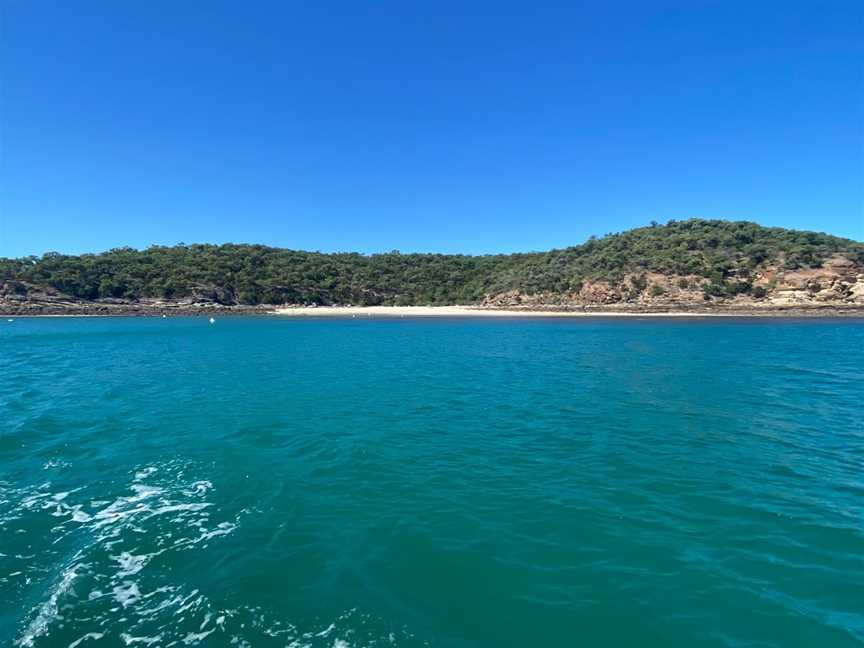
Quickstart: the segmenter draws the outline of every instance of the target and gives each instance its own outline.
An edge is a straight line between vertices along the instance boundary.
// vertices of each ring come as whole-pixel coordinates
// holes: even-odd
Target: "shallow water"
[[[575,320],[303,321],[259,318],[93,319],[17,319],[0,329],[0,644],[31,646],[426,646],[853,646],[864,641],[864,323],[860,321]]]

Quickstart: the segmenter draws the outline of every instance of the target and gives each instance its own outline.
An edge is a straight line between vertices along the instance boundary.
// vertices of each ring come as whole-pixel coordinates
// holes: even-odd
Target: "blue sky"
[[[749,220],[864,239],[864,38],[864,3],[820,1],[532,2],[411,1],[339,2],[116,2],[5,0],[0,11],[0,256],[17,256],[54,250],[69,253],[182,242],[255,242],[311,250],[489,252],[545,249],[576,244],[589,237],[671,218],[705,217]]]

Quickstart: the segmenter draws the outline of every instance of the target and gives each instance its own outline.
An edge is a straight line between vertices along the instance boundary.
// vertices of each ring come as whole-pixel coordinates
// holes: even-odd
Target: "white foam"
[[[216,529],[202,533],[198,541],[208,540],[214,537],[228,535],[236,529],[236,524],[227,522],[222,522],[218,524]]]
[[[153,637],[145,636],[136,637],[126,633],[121,633],[120,637],[127,646],[142,643],[140,644],[150,645],[161,642],[162,637],[161,633]]]
[[[107,507],[92,515],[97,521],[93,528],[98,529],[142,512],[150,511],[149,507],[140,502],[164,493],[162,489],[157,487],[138,484],[133,484],[131,488],[136,494],[131,496],[120,497]],[[131,503],[137,505],[127,509]]]
[[[63,622],[63,609],[75,607],[69,600],[73,579],[89,566],[79,561],[93,552],[109,557],[114,568],[94,574],[100,589],[88,589],[81,593],[82,601],[111,600],[109,616],[119,627],[110,634],[127,645],[187,645],[208,644],[210,633],[226,633],[230,624],[228,619],[237,612],[214,609],[206,596],[197,590],[189,591],[182,585],[161,587],[148,592],[146,574],[155,555],[204,545],[211,540],[234,532],[245,509],[232,521],[219,521],[217,505],[203,500],[214,486],[209,480],[187,481],[159,479],[146,483],[140,482],[158,470],[149,466],[135,473],[135,479],[127,482],[129,490],[115,499],[93,499],[86,495],[78,505],[74,493],[87,487],[59,491],[49,482],[22,492],[18,507],[60,518],[52,530],[58,543],[68,536],[73,522],[86,528],[91,541],[66,563],[71,565],[31,613],[34,617],[15,644],[27,648],[52,640],[48,632]],[[154,637],[135,636],[127,631],[137,629],[134,619],[155,618],[171,614],[179,627]],[[131,545],[138,533],[155,534],[158,549],[152,553],[138,553],[140,545]],[[86,648],[90,641],[106,641],[100,632],[91,632],[76,639],[68,648]],[[179,629],[187,620],[200,626],[197,630],[182,634]],[[296,629],[285,629],[276,624],[276,633],[289,633],[288,642]],[[226,642],[232,635],[244,642],[242,632],[238,635],[225,634]],[[19,558],[35,559],[36,555]],[[267,625],[262,614],[261,624]]]
[[[18,643],[21,646],[30,647],[34,645],[35,639],[47,633],[50,623],[58,618],[58,601],[60,597],[69,591],[76,576],[78,568],[83,565],[74,565],[64,571],[59,582],[52,591],[48,599],[41,607],[38,613],[28,626]]]
[[[73,642],[69,644],[68,648],[77,648],[81,643],[90,639],[99,640],[105,635],[103,633],[91,632],[84,635],[78,639]]]
[[[117,574],[120,577],[133,575],[141,571],[152,558],[163,552],[159,551],[148,554],[135,555],[125,551],[118,555],[109,556],[114,560],[119,563],[120,569]]]
[[[203,503],[198,503],[176,504],[162,506],[152,511],[152,515],[161,515],[167,513],[181,511],[200,511],[213,505],[205,502]]]
[[[196,633],[189,632],[183,640],[183,643],[187,645],[193,645],[198,643],[214,632],[215,628],[208,631]]]
[[[79,523],[84,523],[88,522],[92,519],[90,515],[86,513],[81,510],[80,505],[71,508],[72,514],[72,520]]]
[[[142,480],[146,478],[159,470],[155,467],[150,466],[143,469],[135,473],[135,480],[138,481]]]
[[[203,630],[208,624],[212,618],[212,614],[208,611],[205,615],[204,619],[199,627],[199,630]]]
[[[140,599],[141,595],[138,585],[132,581],[125,581],[123,584],[113,587],[114,598],[125,608],[133,604]]]
[[[206,494],[213,487],[212,483],[208,480],[199,480],[190,485],[189,489],[182,491],[187,495],[196,495],[198,496]]]
[[[159,487],[141,484],[134,484],[129,488],[137,494],[135,496],[119,499],[131,502],[135,502],[143,500],[162,493],[164,491]]]

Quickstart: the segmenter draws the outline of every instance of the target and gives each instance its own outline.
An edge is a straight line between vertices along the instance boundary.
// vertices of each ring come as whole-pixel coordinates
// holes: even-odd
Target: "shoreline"
[[[582,318],[854,318],[864,319],[864,305],[796,305],[745,307],[723,306],[707,307],[664,308],[657,306],[628,308],[614,307],[592,307],[568,308],[551,306],[547,307],[502,308],[468,305],[434,306],[322,306],[314,307],[294,306],[278,307],[270,305],[265,307],[198,306],[187,308],[174,306],[138,305],[130,307],[45,309],[49,312],[28,312],[24,309],[11,312],[0,312],[0,318],[141,317],[145,318],[266,316],[299,319],[377,319],[470,318],[483,319],[506,318],[547,318],[551,319]]]
[[[548,309],[504,309],[474,306],[351,306],[347,307],[299,307],[279,308],[272,312],[277,316],[299,318],[438,318],[442,317],[459,318],[544,318],[643,317],[667,318],[690,317],[824,317],[851,316],[864,318],[864,308],[808,307],[729,309],[671,309],[667,310],[611,309],[560,310]]]

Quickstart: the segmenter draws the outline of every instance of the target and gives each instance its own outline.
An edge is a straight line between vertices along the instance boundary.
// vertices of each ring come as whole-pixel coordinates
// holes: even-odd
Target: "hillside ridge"
[[[0,260],[0,310],[4,313],[123,312],[167,309],[259,311],[274,305],[437,305],[474,304],[493,308],[676,307],[864,305],[864,243],[820,233],[761,226],[752,222],[691,219],[647,226],[591,239],[580,245],[547,251],[479,256],[396,252],[376,254],[306,252],[252,244],[154,246],[143,250],[120,248],[99,254],[65,255],[51,252],[39,257]]]

